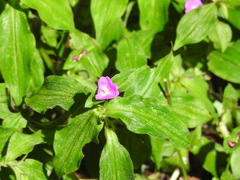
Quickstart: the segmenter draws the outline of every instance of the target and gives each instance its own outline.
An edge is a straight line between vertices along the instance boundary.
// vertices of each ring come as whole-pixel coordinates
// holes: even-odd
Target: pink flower
[[[107,76],[105,77],[100,77],[99,81],[98,82],[98,91],[96,95],[95,96],[96,99],[98,100],[111,99],[117,97],[119,95],[118,86],[112,82],[112,80]]]
[[[202,5],[204,4],[200,1],[202,0],[188,0],[185,4],[185,13],[187,13],[192,10],[197,8]]]
[[[238,144],[237,143],[233,141],[228,141],[228,143],[229,147],[233,148],[234,147]]]

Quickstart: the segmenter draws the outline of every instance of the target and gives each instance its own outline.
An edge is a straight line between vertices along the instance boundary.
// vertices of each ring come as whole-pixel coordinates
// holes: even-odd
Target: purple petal
[[[185,4],[185,13],[187,13],[194,9],[198,8],[200,6],[204,4],[200,1],[202,0],[188,0]]]

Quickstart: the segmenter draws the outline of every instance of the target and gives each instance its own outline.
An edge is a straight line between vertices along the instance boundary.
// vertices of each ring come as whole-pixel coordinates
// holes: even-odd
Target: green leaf
[[[240,5],[240,0],[233,0],[235,1],[231,0],[223,0],[222,2],[229,6],[234,7],[239,7]]]
[[[3,120],[2,125],[3,127],[14,128],[20,131],[24,128],[25,128],[27,124],[27,120],[26,119],[22,117],[21,113],[13,113],[7,117]]]
[[[166,137],[178,148],[186,148],[189,144],[189,132],[187,128],[184,123],[180,121],[174,113],[169,107],[162,104],[159,99],[147,98],[143,98],[140,96],[136,95],[131,97],[123,98],[118,97],[112,100],[105,105],[106,111],[106,115],[113,118],[118,118],[122,120],[126,124],[128,129],[136,133],[143,134],[148,134],[148,135],[161,138],[162,137]]]
[[[126,71],[132,69],[141,67],[145,65],[146,65],[147,62],[145,54],[142,48],[138,42],[135,39],[131,38],[123,38],[119,43],[117,49],[117,53],[116,68],[120,71]]]
[[[199,126],[212,118],[209,112],[203,102],[196,98],[186,93],[174,92],[172,93],[171,94],[172,106],[174,110],[177,114],[177,117],[183,121],[186,125],[189,128],[193,128]]]
[[[128,0],[120,0],[122,1],[116,0],[108,0],[102,1],[96,0],[92,0],[91,3],[91,13],[93,20],[95,28],[96,36],[97,41],[100,43],[102,48],[105,49],[110,42],[117,39],[121,36],[123,31],[115,28],[120,26],[119,25],[119,20],[125,11],[127,6]],[[114,30],[116,31],[111,31]]]
[[[214,107],[212,102],[209,99],[208,95],[208,91],[209,87],[207,83],[202,77],[198,76],[186,76],[186,77],[181,79],[181,84],[185,87],[187,92],[191,94],[193,96],[202,101],[202,102],[211,114],[213,117],[217,117],[217,114]]]
[[[26,159],[26,160],[20,163],[16,166],[16,165],[11,166],[12,170],[13,169],[16,176],[16,179],[27,180],[39,179],[43,180],[47,180],[47,178],[44,172],[42,165],[43,164],[38,161],[33,159]]]
[[[121,73],[113,77],[113,81],[119,86],[121,92],[122,91],[126,91],[124,95],[125,96],[130,96],[134,94],[142,95],[144,97],[158,97],[162,95],[161,91],[159,87],[158,83],[163,84],[163,80],[169,78],[170,70],[174,60],[173,55],[171,52],[170,54],[160,60],[160,62],[156,68],[151,69],[147,66],[143,66],[143,67],[132,70],[129,70],[125,72],[121,72]]]
[[[21,155],[26,154],[27,154],[33,150],[34,146],[43,142],[42,133],[39,131],[35,133],[30,135],[21,133],[19,132],[15,132],[11,137],[9,141],[9,144],[7,149],[7,153],[4,160],[7,163],[15,159]]]
[[[167,23],[168,19],[168,8],[171,1],[172,0],[138,0],[138,5],[140,13],[140,26],[142,30],[153,30],[154,32],[158,32],[163,30],[164,29],[164,25]]]
[[[162,161],[163,157],[162,153],[164,146],[164,142],[167,140],[164,138],[160,138],[152,137],[151,135],[150,139],[151,141],[152,157],[153,161],[156,165],[157,169],[161,169],[160,168]]]
[[[211,31],[215,24],[217,20],[217,9],[215,4],[214,3],[210,3],[210,4],[200,6],[199,8],[193,10],[188,13],[185,14],[180,21],[177,27],[177,35],[173,49],[176,50],[183,46],[187,44],[192,44],[197,43],[205,39],[207,36]]]
[[[134,180],[133,167],[131,159],[129,154],[127,150],[120,144],[116,135],[113,130],[106,128],[105,129],[105,135],[107,140],[106,144],[103,149],[100,159],[100,179],[105,180],[114,180],[121,179]]]
[[[132,38],[133,38],[139,42],[142,47],[143,51],[144,49],[145,57],[150,58],[151,56],[152,44],[153,38],[154,40],[155,32],[152,30],[138,30],[140,31],[136,31],[132,32]]]
[[[75,50],[73,51],[72,51],[68,57],[68,58],[64,65],[63,69],[68,70],[75,73],[80,72],[87,72],[84,74],[86,74],[84,78],[86,79],[86,78],[95,81],[101,76],[102,76],[103,72],[107,66],[109,61],[107,56],[104,54],[96,41],[88,35],[79,31],[75,31],[70,33],[70,38],[71,36],[70,43],[70,47]],[[87,51],[87,54],[81,57],[79,61],[73,61],[72,59],[73,55],[78,55],[83,51]]]
[[[213,72],[213,73],[221,78],[234,83],[240,83],[240,62],[239,64],[240,56],[240,41],[238,41],[233,44],[233,45],[228,47],[224,53],[223,53],[219,51],[213,51],[211,52],[209,57],[210,61],[209,60],[208,66],[211,72]]]
[[[227,24],[220,21],[218,21],[213,29],[210,33],[209,36],[210,40],[214,43],[214,47],[217,49],[221,49],[222,52],[224,52],[228,46],[231,40],[232,36],[232,32],[231,27]]]
[[[240,19],[238,18],[240,15],[240,8],[234,8],[236,9],[230,8],[228,8],[228,18],[227,18],[230,23],[239,30],[240,30]]]
[[[60,106],[64,109],[69,110],[76,100],[75,97],[77,93],[82,93],[86,95],[89,91],[88,87],[85,87],[81,85],[81,83],[74,79],[68,77],[60,76],[56,76],[52,75],[47,77],[42,87],[35,93],[30,97],[25,99],[26,103],[37,112],[41,112],[47,109],[52,108],[56,106]]]
[[[31,65],[34,53],[35,41],[34,37],[29,28],[27,19],[24,13],[6,4],[6,7],[0,17],[0,69],[3,77],[6,84],[9,88],[12,96],[15,101],[16,105],[20,105],[22,101],[22,98],[26,95],[30,85],[31,75]]]
[[[62,1],[54,0],[50,0],[52,1],[46,0],[40,0],[42,1],[34,0],[21,0],[22,2],[31,8],[36,9],[41,19],[51,27],[56,29],[65,30],[70,30],[70,31],[75,29],[74,24],[73,18],[73,14],[70,6],[68,0],[60,0]]]
[[[0,160],[1,162],[2,158],[5,154],[4,155],[3,150],[6,146],[6,142],[7,144],[9,139],[15,131],[14,129],[8,128],[4,128],[0,126],[0,140],[1,138],[0,145]]]
[[[232,172],[234,176],[235,177],[239,179],[240,177],[239,167],[240,165],[240,155],[239,157],[240,150],[240,146],[236,146],[238,147],[233,151],[231,156],[230,159],[230,163]]]
[[[236,109],[234,108],[237,106],[238,98],[237,92],[231,84],[229,84],[225,87],[223,97],[223,103],[226,108]]]
[[[68,174],[78,169],[80,162],[84,156],[82,150],[83,146],[93,140],[97,141],[98,134],[101,130],[103,126],[100,122],[100,120],[96,109],[92,109],[85,112],[74,117],[70,119],[70,123],[65,127],[59,130],[55,134],[54,142],[54,146],[55,156],[53,162],[56,172],[59,177],[65,174]]]
[[[6,85],[2,83],[0,85],[0,118],[3,119],[7,117],[13,113],[9,110],[8,97],[6,91]]]

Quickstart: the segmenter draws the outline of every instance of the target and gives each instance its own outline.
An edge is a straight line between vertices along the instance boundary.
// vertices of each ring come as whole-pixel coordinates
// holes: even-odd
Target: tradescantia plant
[[[97,0],[86,1],[79,0],[0,0],[0,148],[0,179],[24,180],[47,179],[100,179],[104,180],[159,179],[176,179],[180,177],[187,179],[192,176],[202,179],[239,179],[240,154],[240,111],[239,107],[240,87],[240,40],[239,29],[240,1],[218,0]]]

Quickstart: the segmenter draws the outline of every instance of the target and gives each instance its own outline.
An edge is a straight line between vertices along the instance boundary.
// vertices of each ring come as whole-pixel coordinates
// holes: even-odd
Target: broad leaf
[[[30,85],[31,75],[31,66],[33,55],[34,55],[35,41],[34,37],[29,28],[27,19],[24,13],[6,4],[6,7],[0,17],[0,67],[1,73],[7,86],[9,86],[10,91],[17,105],[20,105],[22,101],[22,98],[26,95]]]
[[[30,97],[25,99],[26,103],[37,112],[41,112],[47,109],[52,108],[56,106],[59,106],[67,110],[73,105],[76,100],[77,94],[82,93],[86,95],[89,91],[90,92],[88,87],[82,86],[81,83],[74,79],[68,77],[60,76],[56,76],[52,75],[54,76],[48,76],[45,81],[42,87],[34,94]]]
[[[92,0],[91,3],[91,13],[94,23],[96,33],[96,37],[97,41],[101,44],[101,46],[103,49],[113,40],[117,39],[121,36],[123,31],[118,29],[114,29],[118,31],[112,31],[114,26],[118,26],[119,28],[119,19],[123,14],[124,13],[127,6],[128,0],[120,0],[122,1],[116,0],[108,0],[102,1],[96,0]],[[103,42],[106,41],[107,43]],[[111,37],[111,39],[108,38]]]
[[[230,23],[235,27],[240,30],[240,19],[238,18],[240,15],[240,9],[238,8],[232,9],[234,8],[228,8],[228,18],[227,18]]]
[[[15,159],[21,155],[26,154],[27,154],[33,150],[34,146],[43,142],[43,140],[42,135],[40,131],[37,132],[31,135],[18,132],[15,132],[11,137],[9,140],[9,144],[7,149],[7,153],[4,160],[5,160],[6,163],[11,161]]]
[[[27,180],[39,179],[43,180],[47,180],[47,178],[45,174],[44,175],[44,170],[41,163],[39,161],[32,159],[26,159],[26,160],[18,164],[14,166],[11,166],[11,167],[14,171],[16,178],[16,179]]]
[[[142,30],[152,30],[156,32],[162,31],[164,29],[164,25],[167,23],[168,19],[168,7],[171,1],[172,0],[138,0],[138,4],[140,13],[140,26]]]
[[[20,114],[22,113],[13,113],[7,117],[3,120],[2,125],[3,127],[14,128],[20,131],[24,128],[25,128],[27,124],[27,120]]]
[[[122,91],[126,91],[124,95],[125,96],[130,96],[134,94],[142,95],[144,97],[158,97],[162,94],[158,84],[164,85],[163,84],[163,80],[169,78],[170,71],[174,60],[172,53],[161,59],[157,67],[152,69],[151,69],[147,66],[143,66],[143,67],[131,70],[125,71],[127,72],[122,72],[113,77],[113,81],[119,86],[121,92]]]
[[[135,39],[131,38],[123,38],[119,43],[117,49],[117,53],[116,68],[120,71],[126,71],[132,69],[141,67],[145,65],[146,65],[147,61],[145,54],[142,48],[138,42]]]
[[[211,119],[211,117],[212,117],[204,104],[198,99],[186,93],[172,92],[174,93],[171,93],[172,106],[174,110],[177,114],[178,119],[179,118],[185,123],[188,128],[193,128],[199,126],[204,123]]]
[[[235,42],[232,46],[228,47],[224,53],[223,53],[219,51],[212,51],[209,57],[210,61],[209,60],[208,66],[211,72],[220,77],[231,82],[238,83],[240,83],[240,66],[239,62],[240,58],[240,41]]]
[[[222,52],[224,52],[228,46],[230,41],[231,41],[232,36],[232,32],[231,27],[227,24],[220,21],[214,25],[216,26],[212,29],[214,30],[210,32],[209,36],[210,40],[214,43],[214,47],[217,49],[221,49]]]
[[[68,57],[67,61],[65,63],[63,69],[68,70],[72,72],[80,74],[82,73],[83,74],[85,79],[87,80],[91,80],[96,81],[98,77],[100,77],[107,66],[109,61],[107,56],[104,54],[96,41],[88,35],[79,31],[75,31],[70,33],[70,47],[75,50],[73,51],[72,51]],[[74,55],[78,56],[84,51],[88,52],[86,54],[80,57],[79,61],[73,61],[73,57]]]
[[[46,0],[40,0],[42,1],[34,0],[20,0],[24,3],[31,8],[36,9],[41,19],[45,22],[51,27],[57,29],[66,30],[70,30],[70,31],[75,29],[74,24],[73,18],[73,14],[70,6],[68,0],[60,0],[62,1],[54,0],[50,0],[52,1]]]
[[[103,149],[100,159],[100,179],[103,180],[114,180],[121,179],[134,180],[133,167],[132,162],[130,156],[128,152],[118,141],[118,139],[116,135],[113,130],[106,128],[105,129],[105,135],[107,140],[106,144]]]
[[[98,134],[101,130],[103,126],[101,123],[96,109],[91,109],[93,110],[89,110],[70,119],[70,123],[65,127],[57,131],[55,135],[54,142],[54,146],[55,156],[53,162],[56,172],[59,177],[65,174],[68,174],[78,169],[80,162],[84,156],[82,152],[82,148],[88,143],[93,140],[97,141]]]
[[[217,21],[217,9],[215,4],[214,3],[210,3],[210,4],[200,6],[199,8],[193,10],[188,13],[185,14],[180,21],[177,27],[177,36],[174,45],[174,50],[176,50],[183,46],[187,44],[192,44],[197,43],[205,39],[207,36],[211,31],[214,26],[216,21]]]
[[[143,134],[147,134],[151,136],[158,137],[166,137],[178,148],[186,148],[189,144],[189,132],[187,128],[181,120],[179,120],[173,111],[169,107],[162,104],[159,99],[147,98],[143,98],[140,96],[136,95],[131,97],[123,98],[116,98],[111,101],[105,105],[106,111],[106,115],[113,118],[118,118],[122,120],[126,124],[128,129],[136,133]]]
[[[181,84],[186,88],[186,92],[190,93],[192,95],[201,101],[203,101],[202,102],[214,118],[215,117],[217,116],[217,114],[214,107],[212,103],[209,99],[208,94],[209,87],[207,83],[202,77],[198,76],[185,76],[185,77],[181,79]]]

